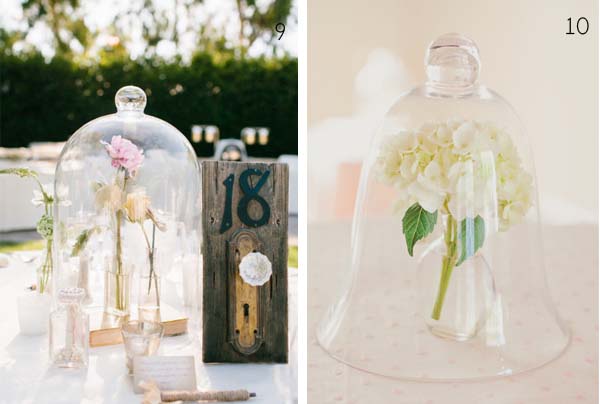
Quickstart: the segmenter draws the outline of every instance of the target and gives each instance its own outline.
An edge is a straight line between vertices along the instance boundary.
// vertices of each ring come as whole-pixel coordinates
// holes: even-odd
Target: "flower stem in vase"
[[[120,317],[127,317],[129,313],[129,300],[130,294],[129,283],[131,275],[129,261],[127,267],[123,267],[123,252],[121,234],[122,236],[121,226],[125,218],[125,197],[129,197],[127,190],[127,180],[135,178],[136,174],[144,160],[143,150],[139,148],[129,140],[119,135],[111,138],[110,143],[100,140],[111,160],[111,166],[117,168],[117,172],[114,182],[109,185],[101,184],[96,193],[96,201],[102,208],[109,207],[112,216],[114,211],[116,229],[114,229],[115,247],[115,258],[116,264],[112,261],[111,266],[116,265],[116,272],[107,271],[107,287],[105,291],[105,308],[109,315],[115,304],[114,310],[121,313],[116,313]],[[112,296],[114,282],[115,296]]]
[[[41,275],[40,279],[39,292],[44,294],[47,290],[49,280],[53,265],[52,250],[52,240],[47,240],[46,245],[46,254],[45,261],[42,267]]]
[[[121,278],[123,274],[122,249],[121,226],[123,215],[123,211],[119,208],[116,212],[116,255],[117,267],[115,283],[116,293],[116,308],[121,311],[126,311],[125,303],[125,299],[123,295],[126,291],[122,290],[123,286],[121,283]],[[119,169],[123,171],[123,184],[122,188],[124,192],[126,188],[127,176],[124,170]]]
[[[150,282],[153,278],[155,287],[156,297],[156,303],[157,307],[160,307],[160,298],[159,293],[158,282],[156,274],[154,270],[155,246],[155,241],[156,225],[153,224],[152,231],[152,243],[150,251],[150,279],[148,289],[148,294],[150,294],[151,284],[150,286]]]
[[[117,268],[116,275],[117,275],[115,280],[116,284],[116,308],[123,311],[123,302],[121,296],[121,291],[120,276],[122,273],[122,256],[121,231],[121,227],[122,213],[119,209],[116,213],[116,254]]]
[[[457,221],[448,213],[444,240],[446,247],[446,253],[442,261],[442,267],[439,286],[436,299],[432,313],[432,319],[439,320],[441,316],[442,309],[447,291],[450,281],[452,272],[457,262]]]
[[[148,252],[149,268],[148,285],[146,295],[150,296],[152,288],[152,285],[154,285],[156,307],[154,315],[157,316],[154,318],[159,318],[160,298],[160,292],[158,282],[158,277],[155,270],[155,253],[156,255],[155,245],[156,225],[153,224],[152,229],[152,237],[151,242],[149,239],[145,230],[143,222],[139,224],[147,244]]]

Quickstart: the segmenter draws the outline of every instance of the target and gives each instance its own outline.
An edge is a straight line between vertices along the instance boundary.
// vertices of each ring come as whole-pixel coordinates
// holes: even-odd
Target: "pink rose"
[[[144,160],[143,150],[138,148],[137,146],[130,141],[119,136],[113,136],[110,144],[103,141],[101,142],[105,147],[112,160],[111,164],[113,167],[118,168],[122,167],[127,170],[130,176],[134,176]]]

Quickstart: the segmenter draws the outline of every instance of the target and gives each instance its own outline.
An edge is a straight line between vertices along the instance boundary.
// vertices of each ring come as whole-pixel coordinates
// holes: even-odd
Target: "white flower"
[[[414,198],[411,196],[406,188],[399,188],[398,191],[398,197],[395,202],[393,206],[393,212],[399,215],[403,215],[406,210],[416,202]]]
[[[59,184],[55,191],[55,196],[54,194],[55,202],[60,206],[71,206],[71,201],[67,199],[68,195],[68,187],[63,184]]]
[[[444,148],[450,145],[453,141],[453,133],[452,129],[445,125],[441,125],[433,130],[429,136],[429,140],[439,146]]]
[[[397,179],[402,161],[402,155],[400,154],[395,146],[395,137],[389,137],[384,140],[381,149],[381,151],[376,163],[376,167],[377,175],[380,181],[390,184],[394,183]]]
[[[454,131],[460,127],[465,121],[462,119],[451,119],[444,123],[443,123],[439,125],[444,125],[448,127],[450,130]]]
[[[402,160],[398,170],[401,177],[405,182],[409,182],[413,181],[417,178],[418,170],[418,162],[414,154],[410,154],[405,156]]]
[[[521,163],[516,149],[508,133],[501,130],[497,130],[491,133],[490,139],[492,144],[492,146],[496,155],[500,155],[503,159],[513,161],[516,163]],[[493,130],[488,127],[489,131]]]
[[[416,134],[412,132],[404,131],[396,135],[396,145],[400,153],[404,153],[414,151],[419,144],[418,138]]]
[[[440,123],[426,123],[413,132],[405,131],[384,140],[376,164],[380,180],[394,187],[399,194],[393,210],[401,215],[416,201],[428,212],[450,213],[457,221],[468,217],[497,215],[501,229],[506,229],[511,225],[519,222],[531,207],[533,180],[524,168],[510,136],[505,130],[489,122],[451,120]]]
[[[443,203],[445,198],[445,194],[436,191],[428,188],[424,186],[418,182],[413,182],[408,189],[409,193],[419,204],[423,208],[429,212],[432,213],[441,207]]]
[[[418,181],[428,188],[442,192],[446,190],[447,184],[447,178],[446,173],[443,172],[442,167],[436,160],[432,160],[426,167],[422,174],[418,177]]]
[[[468,121],[460,125],[454,132],[452,136],[453,140],[454,150],[459,153],[466,153],[471,152],[475,150],[477,145],[477,137],[479,134],[477,128],[473,122]]]
[[[446,195],[444,187],[446,182],[439,165],[436,161],[432,161],[426,167],[422,174],[419,174],[417,180],[412,183],[408,186],[408,194],[417,201],[419,205],[429,212],[434,212],[442,206]]]
[[[271,278],[272,272],[272,267],[271,263],[267,257],[260,253],[249,253],[240,261],[239,268],[240,275],[244,282],[253,286],[260,286],[266,283]]]
[[[419,150],[428,154],[434,154],[438,148],[438,144],[434,140],[436,129],[435,125],[428,124],[424,124],[417,132],[416,137],[418,141],[418,150]]]
[[[518,201],[514,201],[516,202],[511,202],[502,207],[500,214],[500,226],[501,230],[506,230],[512,225],[520,223],[522,219],[525,215],[529,207],[525,203]]]
[[[127,194],[126,201],[123,207],[127,214],[128,220],[132,222],[143,222],[148,216],[148,211],[150,208],[150,198],[146,194],[145,190],[141,189],[138,189]]]
[[[34,206],[41,206],[45,203],[45,199],[42,193],[39,189],[34,189],[33,192],[33,198],[31,201]],[[48,186],[51,184],[45,184],[44,187]]]
[[[476,217],[475,210],[476,198],[479,199],[484,196],[475,191],[473,172],[473,168],[472,164],[464,163],[457,163],[453,168],[452,176],[456,175],[456,178],[454,182],[454,187],[450,195],[448,205],[448,209],[454,218],[458,221],[460,221],[467,217]]]
[[[53,202],[57,202],[59,206],[71,206],[71,201],[67,200],[68,191],[67,187],[63,185],[59,185],[57,189],[55,194],[54,190],[54,186],[52,183],[42,184],[43,191],[51,198]],[[31,202],[35,206],[40,206],[46,203],[43,193],[37,188],[32,191],[34,196]]]

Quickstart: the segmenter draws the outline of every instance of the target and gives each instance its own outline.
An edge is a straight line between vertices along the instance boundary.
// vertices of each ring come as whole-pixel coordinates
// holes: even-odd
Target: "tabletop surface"
[[[133,393],[132,379],[127,373],[123,345],[95,348],[91,349],[88,370],[55,369],[48,366],[48,336],[24,336],[19,334],[17,317],[16,298],[33,279],[34,270],[31,265],[24,264],[17,256],[11,256],[10,266],[0,269],[0,404],[43,403],[56,404],[91,403],[141,403],[141,396]],[[164,338],[159,351],[160,355],[194,355],[198,388],[204,390],[248,389],[258,395],[250,401],[254,404],[284,404],[297,402],[297,354],[296,343],[297,305],[296,300],[297,270],[289,269],[289,329],[290,341],[289,364],[205,364],[201,363],[200,333],[190,333],[183,336]]]
[[[535,404],[598,403],[598,229],[597,225],[549,226],[543,228],[547,278],[550,290],[562,317],[572,330],[572,341],[566,352],[556,360],[538,370],[493,381],[461,383],[429,383],[405,382],[369,374],[349,367],[331,358],[318,344],[315,334],[316,327],[336,291],[340,274],[349,264],[350,223],[309,224],[308,332],[308,402],[318,404],[360,403],[395,404],[470,404],[474,403],[497,404]]]

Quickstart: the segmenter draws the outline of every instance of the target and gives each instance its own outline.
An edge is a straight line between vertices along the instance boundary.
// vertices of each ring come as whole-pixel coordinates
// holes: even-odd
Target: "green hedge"
[[[297,154],[297,59],[230,59],[218,61],[208,55],[198,55],[187,65],[147,61],[140,62],[120,61],[97,65],[83,66],[64,60],[54,59],[48,63],[39,56],[21,57],[1,55],[0,63],[0,145],[6,147],[26,146],[33,141],[64,141],[78,128],[91,119],[114,112],[114,94],[121,86],[132,84],[145,89],[148,95],[147,113],[168,121],[189,138],[191,124],[216,124],[220,129],[222,138],[239,138],[240,130],[246,126],[266,126],[272,129],[268,146],[249,146],[248,153],[254,156],[274,157],[283,154]],[[212,155],[212,145],[202,143],[195,145],[200,156]],[[177,89],[183,90],[174,95]]]

